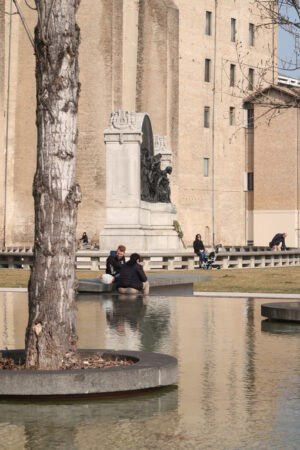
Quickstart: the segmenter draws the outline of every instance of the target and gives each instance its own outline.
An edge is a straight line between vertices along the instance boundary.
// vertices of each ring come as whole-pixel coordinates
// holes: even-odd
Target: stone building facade
[[[287,232],[288,236],[286,240],[288,247],[300,247],[300,139],[299,135],[300,127],[300,88],[293,88],[273,85],[266,88],[245,99],[246,110],[250,111],[248,125],[245,129],[248,179],[245,179],[245,185],[249,180],[251,185],[245,186],[247,201],[247,226],[248,240],[254,241],[258,245],[266,245],[276,233]]]
[[[151,119],[154,135],[167,136],[167,146],[172,149],[173,166],[172,183],[172,202],[176,204],[185,242],[190,244],[198,231],[206,243],[243,244],[248,241],[246,194],[243,189],[243,178],[246,167],[243,98],[258,85],[277,80],[273,65],[276,58],[277,28],[257,27],[264,21],[252,0],[82,0],[78,15],[78,21],[81,29],[80,68],[81,94],[79,108],[79,134],[77,168],[77,176],[83,195],[78,217],[78,236],[84,229],[92,241],[97,243],[105,222],[105,188],[106,184],[104,130],[108,125],[111,111],[120,109],[147,113]],[[2,13],[14,8],[12,0],[0,0],[0,236],[2,245],[17,245],[32,244],[34,227],[32,185],[36,161],[34,52],[17,15],[10,16]],[[24,1],[19,1],[32,34],[36,20],[35,11],[29,10]]]

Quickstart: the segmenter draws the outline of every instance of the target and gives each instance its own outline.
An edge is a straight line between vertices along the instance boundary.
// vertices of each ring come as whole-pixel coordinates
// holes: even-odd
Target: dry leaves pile
[[[115,359],[104,359],[99,355],[95,354],[88,357],[79,357],[77,356],[67,357],[63,360],[61,370],[80,369],[84,369],[105,368],[121,366],[128,366],[134,364],[134,362],[125,358],[116,357]],[[18,362],[11,358],[0,358],[0,370],[24,370],[25,368],[24,361],[19,360]]]

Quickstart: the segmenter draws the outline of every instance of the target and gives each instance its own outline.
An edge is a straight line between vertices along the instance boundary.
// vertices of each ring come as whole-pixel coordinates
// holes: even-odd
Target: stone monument
[[[125,111],[111,112],[110,126],[104,132],[106,148],[106,223],[104,229],[100,234],[100,250],[108,250],[115,249],[120,243],[125,245],[128,251],[179,250],[183,249],[183,245],[174,227],[173,223],[177,218],[175,205],[171,203],[170,176],[172,172],[172,153],[167,147],[166,138],[159,136],[155,137],[155,149],[150,119],[148,114]]]

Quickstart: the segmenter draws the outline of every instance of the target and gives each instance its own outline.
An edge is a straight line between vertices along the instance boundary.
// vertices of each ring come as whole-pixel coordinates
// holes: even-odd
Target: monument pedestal
[[[160,250],[183,250],[183,245],[176,232],[173,225],[173,221],[176,220],[176,209],[173,204],[159,203],[150,203],[141,201],[139,208],[131,208],[123,207],[107,209],[107,217],[110,223],[107,223],[100,235],[100,244],[101,250],[110,250],[116,248],[120,244],[124,244],[128,252]]]
[[[135,252],[158,250],[183,250],[182,242],[174,228],[173,222],[177,219],[176,208],[172,203],[150,202],[141,200],[141,147],[146,148],[153,156],[153,140],[151,124],[148,116],[143,113],[133,113],[125,111],[112,113],[110,127],[105,130],[106,156],[106,223],[104,229],[100,234],[100,249],[109,251],[116,248],[120,244],[126,245],[127,252]]]

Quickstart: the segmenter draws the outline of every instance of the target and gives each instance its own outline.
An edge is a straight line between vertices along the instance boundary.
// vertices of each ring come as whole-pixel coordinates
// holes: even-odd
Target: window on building
[[[210,82],[210,74],[211,60],[209,59],[205,59],[205,82]]]
[[[210,11],[206,11],[206,19],[205,34],[207,35],[211,35],[211,21],[212,13]]]
[[[235,18],[231,18],[231,42],[235,42],[236,38],[236,20]]]
[[[235,66],[236,65],[232,64],[230,66],[230,86],[234,86],[235,84]]]
[[[205,128],[209,128],[210,124],[210,108],[207,106],[205,106],[204,109],[204,126]]]
[[[254,46],[254,24],[250,23],[249,24],[249,44],[250,46]]]
[[[231,125],[235,125],[235,107],[230,107],[229,110],[229,124]]]
[[[247,110],[247,128],[254,128],[254,109],[252,108],[248,109]]]
[[[253,172],[248,172],[247,175],[247,183],[248,191],[253,191],[254,189],[254,179]]]
[[[254,69],[250,68],[249,67],[248,80],[248,88],[249,90],[253,90],[254,88]]]
[[[206,177],[210,176],[209,175],[209,158],[204,158],[203,161],[203,175]]]

